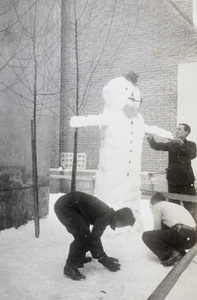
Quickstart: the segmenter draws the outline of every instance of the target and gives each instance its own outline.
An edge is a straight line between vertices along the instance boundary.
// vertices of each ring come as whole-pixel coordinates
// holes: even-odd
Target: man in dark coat
[[[73,235],[74,239],[70,246],[68,257],[64,269],[64,274],[75,280],[85,279],[85,276],[80,273],[78,269],[84,266],[84,263],[91,261],[91,257],[86,257],[86,252],[90,251],[93,258],[97,259],[104,267],[113,272],[120,270],[120,265],[118,259],[112,257],[108,257],[104,251],[101,241],[101,237],[105,229],[109,225],[114,231],[116,227],[133,226],[135,219],[130,208],[125,207],[116,211],[94,196],[79,192],[73,192],[60,197],[56,202],[54,208],[56,214],[61,223],[66,227],[67,231]],[[90,225],[93,225],[91,233],[90,230]]]
[[[166,201],[162,193],[157,193],[152,196],[151,200],[152,210],[154,222],[154,230],[143,232],[142,238],[147,247],[161,260],[161,264],[165,266],[171,266],[175,264],[186,254],[185,249],[189,249],[196,244],[197,240],[197,235],[196,224],[193,218],[189,212],[182,206],[177,204]]]
[[[196,195],[196,191],[194,185],[195,179],[191,164],[191,160],[196,157],[196,144],[193,142],[187,140],[186,138],[191,131],[190,126],[184,123],[180,123],[177,128],[176,133],[176,138],[173,140],[165,143],[161,142],[156,142],[153,136],[149,136],[147,139],[151,147],[155,150],[168,151],[169,153],[169,158],[168,167],[166,170],[166,178],[168,182],[168,192],[172,193],[192,195]],[[184,206],[192,215],[197,222],[197,203],[183,201]],[[174,200],[169,200],[170,202],[174,202],[180,205],[180,201]]]

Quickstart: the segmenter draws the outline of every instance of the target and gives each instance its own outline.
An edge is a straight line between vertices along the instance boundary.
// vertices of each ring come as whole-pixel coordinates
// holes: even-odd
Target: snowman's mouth
[[[141,100],[136,100],[135,98],[131,97],[127,98],[134,103],[142,103],[142,98],[139,99]]]
[[[136,98],[131,97],[127,98],[133,102],[141,102],[141,99],[139,100],[134,99]]]

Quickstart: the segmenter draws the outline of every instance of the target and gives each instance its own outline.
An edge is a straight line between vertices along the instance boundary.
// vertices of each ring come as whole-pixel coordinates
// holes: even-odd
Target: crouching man
[[[86,252],[90,251],[93,258],[98,259],[98,262],[111,271],[114,272],[119,270],[121,265],[119,263],[118,259],[107,256],[103,249],[101,241],[101,237],[105,229],[109,225],[114,230],[118,227],[131,226],[135,223],[135,219],[130,208],[125,207],[116,211],[94,196],[79,192],[74,192],[61,196],[56,202],[54,208],[56,214],[60,222],[66,227],[67,231],[73,235],[74,239],[70,246],[68,257],[64,269],[64,274],[75,280],[85,279],[85,276],[80,273],[78,269],[83,267],[85,262],[89,262],[93,259],[90,257],[86,257]],[[90,230],[90,225],[93,225],[91,232]]]
[[[146,245],[160,260],[162,265],[167,266],[171,266],[175,264],[186,254],[185,249],[190,249],[197,241],[197,235],[196,224],[191,214],[182,206],[169,202],[165,201],[165,197],[160,193],[156,193],[151,199],[152,210],[154,222],[154,230],[144,232],[142,236],[143,241]]]

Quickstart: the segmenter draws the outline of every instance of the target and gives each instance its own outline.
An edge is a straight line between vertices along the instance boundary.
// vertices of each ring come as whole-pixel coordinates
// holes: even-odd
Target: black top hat
[[[137,84],[137,82],[139,75],[135,73],[132,71],[131,71],[127,74],[123,75],[123,77],[134,84]]]

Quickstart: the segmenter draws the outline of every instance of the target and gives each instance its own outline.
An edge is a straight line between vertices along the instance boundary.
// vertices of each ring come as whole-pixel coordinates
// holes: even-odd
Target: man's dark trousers
[[[147,246],[161,261],[163,260],[174,251],[182,251],[186,249],[190,249],[196,242],[197,238],[196,239],[197,234],[196,231],[194,231],[187,229],[182,229],[178,232],[175,225],[171,228],[164,229],[158,230],[147,231],[143,233],[142,238],[144,242]]]
[[[55,212],[60,222],[66,227],[67,231],[73,235],[74,239],[74,240],[70,245],[69,253],[68,255],[67,262],[72,264],[73,266],[78,267],[82,267],[85,257],[86,252],[89,251],[89,246],[90,234],[89,225],[84,222],[84,221],[78,213],[78,212],[71,208],[63,206],[64,200],[62,202],[60,198],[60,201],[57,201],[54,207]]]

